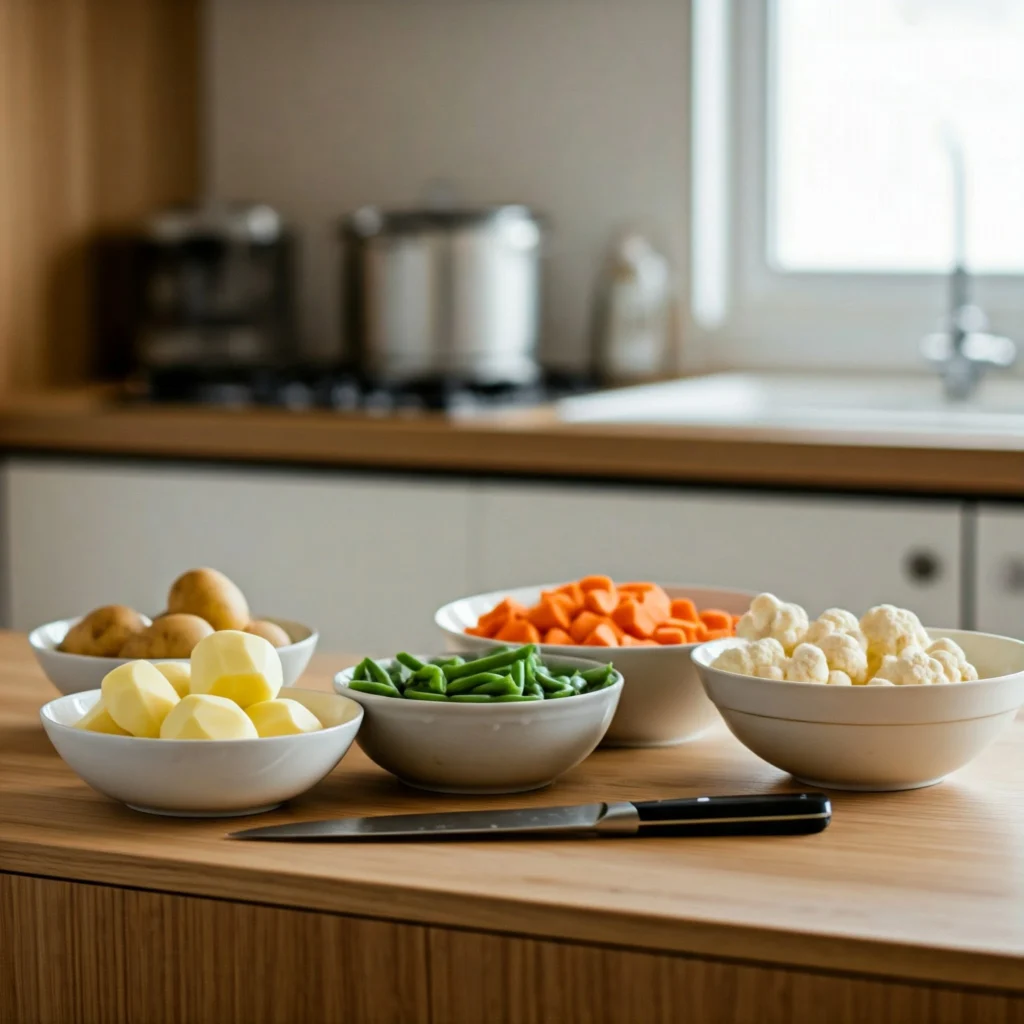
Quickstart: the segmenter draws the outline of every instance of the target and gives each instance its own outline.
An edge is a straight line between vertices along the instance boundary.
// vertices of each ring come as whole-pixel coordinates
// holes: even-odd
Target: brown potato
[[[259,636],[267,640],[276,648],[284,647],[292,643],[290,636],[280,625],[264,620],[252,620],[245,628],[245,632]]]
[[[229,579],[217,570],[204,568],[187,571],[173,583],[168,596],[167,607],[168,613],[183,613],[195,615],[204,619],[216,630],[233,629],[243,631],[250,621],[248,604],[240,589]]]
[[[118,657],[133,659],[168,659],[189,657],[198,641],[215,632],[210,624],[198,616],[187,614],[168,614],[156,620],[145,630],[130,637],[118,653]]]
[[[110,605],[95,609],[70,628],[58,648],[62,652],[74,654],[104,657],[116,657],[128,639],[146,629],[146,623],[136,611],[124,605]]]

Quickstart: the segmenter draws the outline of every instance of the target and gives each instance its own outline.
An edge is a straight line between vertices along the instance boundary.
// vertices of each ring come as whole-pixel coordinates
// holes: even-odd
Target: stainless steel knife
[[[328,841],[499,837],[520,835],[705,836],[804,835],[823,831],[831,821],[831,804],[822,792],[741,796],[711,796],[653,801],[595,803],[576,806],[345,818],[268,826],[231,833],[229,838],[249,840],[302,841]]]

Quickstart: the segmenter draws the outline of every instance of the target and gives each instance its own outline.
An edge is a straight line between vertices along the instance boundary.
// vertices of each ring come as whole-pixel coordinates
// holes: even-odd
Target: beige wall
[[[409,204],[430,179],[452,179],[466,201],[521,200],[549,213],[554,223],[545,324],[546,351],[554,361],[573,362],[584,358],[594,283],[601,256],[618,226],[632,222],[647,227],[680,267],[685,256],[688,2],[677,0],[211,0],[209,15],[209,181],[222,196],[266,199],[280,205],[304,232],[303,314],[312,352],[330,353],[337,341],[336,251],[332,226],[338,216],[362,203]]]

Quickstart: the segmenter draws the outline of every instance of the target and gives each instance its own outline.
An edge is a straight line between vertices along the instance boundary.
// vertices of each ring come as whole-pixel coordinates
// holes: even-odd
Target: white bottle
[[[667,370],[672,341],[674,299],[669,262],[647,238],[637,233],[628,233],[622,237],[613,249],[602,283],[596,343],[596,371],[605,380],[624,381],[654,378]]]

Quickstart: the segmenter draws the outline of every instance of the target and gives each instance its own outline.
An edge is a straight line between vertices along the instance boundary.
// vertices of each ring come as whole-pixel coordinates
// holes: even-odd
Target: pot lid
[[[542,217],[523,204],[496,204],[473,207],[432,207],[386,210],[372,205],[363,207],[346,217],[342,224],[346,230],[363,237],[370,237],[375,235],[415,233],[430,230],[449,230],[468,226],[527,221],[539,226],[542,222]]]

